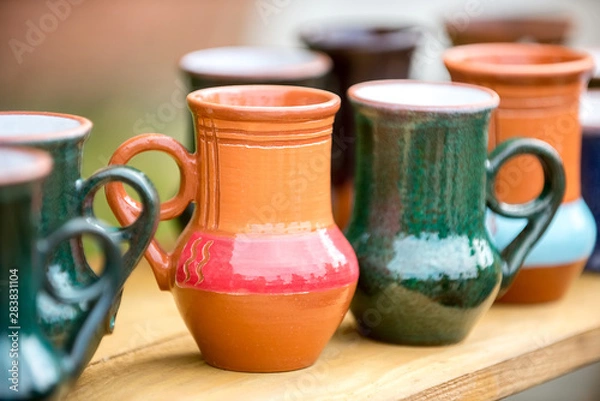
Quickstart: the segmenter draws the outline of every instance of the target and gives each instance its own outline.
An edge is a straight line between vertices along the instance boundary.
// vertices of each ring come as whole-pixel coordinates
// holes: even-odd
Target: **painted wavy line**
[[[202,271],[203,267],[207,264],[210,258],[210,254],[209,252],[210,248],[214,242],[215,241],[211,240],[205,243],[202,250],[202,260],[201,260],[196,268],[196,271],[198,278],[195,284],[197,285],[201,283],[203,281],[204,277]]]
[[[184,272],[185,274],[185,278],[184,283],[187,283],[191,278],[190,268],[190,264],[194,262],[196,260],[198,252],[198,246],[201,241],[202,241],[202,237],[198,237],[192,244],[192,253],[191,255],[185,263],[183,267]]]

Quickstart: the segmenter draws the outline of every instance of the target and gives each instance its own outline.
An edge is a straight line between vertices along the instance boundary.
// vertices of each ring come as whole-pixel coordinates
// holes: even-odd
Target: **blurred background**
[[[423,28],[424,37],[413,60],[411,78],[434,80],[449,80],[439,56],[451,44],[442,24],[445,19],[467,24],[473,18],[548,14],[571,17],[573,24],[565,44],[588,48],[600,47],[600,2],[595,0],[428,0],[419,2],[407,0],[175,0],[170,2],[154,0],[123,0],[112,2],[96,0],[1,0],[0,8],[0,110],[36,110],[69,113],[88,117],[94,124],[93,134],[85,145],[83,172],[85,178],[107,164],[114,150],[126,139],[144,132],[160,132],[185,141],[190,115],[184,102],[187,92],[187,80],[178,70],[178,60],[187,52],[198,49],[229,45],[260,45],[301,46],[297,35],[299,27],[306,23],[349,20],[366,22],[414,24]],[[600,400],[598,385],[600,368],[596,365],[551,383],[511,398],[511,400]],[[178,185],[178,173],[174,162],[164,155],[152,154],[137,157],[132,164],[146,172],[155,183],[163,200],[175,193]],[[173,225],[161,224],[159,236],[165,242],[173,241],[177,229]],[[102,195],[96,203],[97,214],[106,220],[114,221]]]

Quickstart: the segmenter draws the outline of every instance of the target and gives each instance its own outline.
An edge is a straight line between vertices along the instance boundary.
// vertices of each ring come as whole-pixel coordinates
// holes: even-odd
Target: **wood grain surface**
[[[494,305],[467,339],[459,345],[440,347],[407,347],[380,343],[363,338],[355,332],[353,319],[349,314],[315,365],[300,371],[272,374],[249,374],[219,370],[206,364],[180,318],[170,294],[158,290],[148,266],[143,263],[132,276],[126,287],[114,334],[105,338],[93,359],[66,399],[70,401],[125,400],[319,400],[497,400],[564,374],[584,365],[600,360],[600,275],[586,274],[578,280],[565,299],[549,304],[528,306]]]

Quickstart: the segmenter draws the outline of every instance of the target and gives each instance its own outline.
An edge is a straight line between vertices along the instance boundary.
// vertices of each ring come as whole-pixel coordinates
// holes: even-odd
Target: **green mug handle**
[[[561,159],[557,151],[546,142],[531,138],[514,138],[506,141],[497,146],[490,154],[486,162],[487,182],[487,206],[494,212],[500,215],[511,218],[527,218],[527,225],[510,243],[506,248],[501,251],[503,277],[498,297],[502,296],[509,288],[516,276],[527,255],[546,230],[562,201],[565,192],[566,184],[565,174]],[[513,157],[526,154],[535,156],[541,164],[544,175],[544,183],[542,191],[536,199],[523,204],[509,204],[499,201],[496,197],[494,187],[496,177],[503,164]]]
[[[93,198],[100,188],[112,182],[121,182],[131,186],[140,197],[142,209],[134,222],[128,226],[120,228],[110,227],[104,227],[117,243],[127,242],[129,246],[123,257],[124,278],[128,277],[140,260],[153,237],[157,228],[159,220],[159,198],[155,188],[147,176],[137,169],[127,166],[110,166],[99,170],[86,180],[80,180],[77,184],[83,216],[94,217],[93,210]]]
[[[105,334],[104,323],[111,310],[115,298],[120,291],[123,274],[121,253],[119,246],[103,228],[85,218],[75,218],[66,223],[47,238],[38,241],[37,246],[41,265],[47,265],[53,252],[61,242],[86,234],[90,235],[98,241],[104,256],[104,263],[103,270],[99,277],[89,285],[84,287],[58,287],[51,284],[48,274],[44,275],[44,282],[43,289],[48,295],[60,303],[66,304],[89,303],[94,305],[81,324],[73,341],[69,344],[65,344],[64,355],[62,362],[62,370],[70,378],[76,378],[82,372],[97,346],[101,338]]]
[[[86,180],[78,180],[77,187],[80,199],[79,203],[82,208],[82,216],[94,217],[93,208],[93,202],[95,195],[103,186],[113,182],[119,182],[130,185],[139,195],[142,207],[140,213],[130,225],[120,228],[104,226],[105,231],[111,236],[116,243],[128,243],[128,250],[122,255],[122,267],[124,271],[120,287],[138,264],[155,233],[159,222],[159,207],[160,203],[157,191],[147,176],[137,169],[127,166],[111,166],[99,170]],[[114,330],[115,319],[120,305],[122,290],[115,299],[110,316],[106,322],[105,329],[108,334]],[[85,255],[81,254],[76,256],[87,266]],[[89,266],[87,271],[92,272]],[[82,252],[76,248],[78,253]]]

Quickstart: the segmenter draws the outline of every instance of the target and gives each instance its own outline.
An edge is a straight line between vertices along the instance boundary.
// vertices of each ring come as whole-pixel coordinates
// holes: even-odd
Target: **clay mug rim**
[[[539,43],[551,43],[562,41],[570,36],[574,27],[574,21],[572,16],[562,13],[556,12],[551,14],[545,14],[511,15],[497,16],[489,15],[471,19],[466,23],[463,29],[459,28],[452,18],[444,18],[443,23],[446,32],[451,39],[458,38],[463,39],[474,36],[481,35],[487,38],[486,42],[492,42],[494,34],[500,36],[507,33],[512,36],[517,40],[521,37],[530,37],[535,39]],[[496,43],[505,42],[505,40],[495,40]],[[554,31],[548,28],[555,28]]]
[[[284,122],[301,122],[332,117],[339,109],[341,101],[340,97],[332,92],[320,89],[300,86],[284,85],[229,85],[201,89],[191,92],[187,97],[188,105],[191,111],[207,117],[219,119],[235,119],[251,122],[279,121]],[[273,103],[268,105],[264,103],[266,99],[270,99]]]
[[[84,138],[88,136],[91,131],[93,125],[91,121],[84,117],[62,113],[31,111],[0,111],[0,143],[21,143],[25,140],[32,142],[37,141],[60,141],[75,138]]]
[[[298,47],[256,46],[225,46],[201,49],[189,52],[181,57],[178,64],[181,70],[194,77],[215,80],[261,80],[270,81],[301,80],[321,77],[325,75],[332,69],[333,63],[329,56],[322,52]]]
[[[600,46],[592,46],[588,47],[582,47],[576,48],[579,50],[586,53],[590,54],[594,62],[595,66],[594,70],[592,74],[592,78],[596,80],[600,79]]]
[[[406,79],[381,80],[367,81],[353,85],[347,91],[348,96],[352,103],[379,109],[394,111],[406,111],[448,113],[467,113],[493,109],[497,107],[500,101],[499,95],[494,91],[488,88],[471,84],[452,82],[442,82]],[[460,91],[466,96],[476,96],[479,100],[464,101],[460,102],[456,99]],[[423,96],[419,101],[411,101],[403,100],[411,96]],[[444,103],[442,98],[444,91],[454,97],[447,97],[448,101]],[[406,92],[402,93],[399,87],[405,87]],[[382,88],[377,94],[377,88]]]
[[[418,24],[410,22],[370,22],[346,20],[324,20],[320,21],[313,21],[305,24],[298,29],[298,35],[302,41],[312,48],[327,51],[365,52],[400,51],[409,51],[417,46],[422,37],[421,29]]]
[[[51,157],[47,152],[33,148],[23,147],[12,147],[0,146],[0,186],[5,186],[25,183],[42,179],[50,174],[53,166],[53,161]]]
[[[523,43],[482,43],[456,46],[447,50],[443,53],[443,60],[446,67],[452,71],[458,71],[465,74],[489,77],[518,78],[549,78],[556,79],[572,75],[576,76],[584,72],[591,74],[594,68],[594,62],[592,56],[586,52],[560,45]]]

